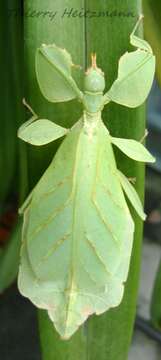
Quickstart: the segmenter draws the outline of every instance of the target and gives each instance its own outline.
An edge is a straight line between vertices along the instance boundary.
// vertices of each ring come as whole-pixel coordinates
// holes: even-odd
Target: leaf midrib
[[[72,221],[72,234],[71,247],[72,247],[70,264],[69,277],[71,277],[68,292],[68,300],[66,306],[66,317],[64,331],[64,337],[66,334],[68,329],[68,325],[70,314],[70,308],[72,300],[71,297],[72,292],[73,294],[73,290],[75,283],[75,277],[77,266],[77,256],[76,258],[77,250],[77,242],[79,241],[76,241],[78,237],[77,234],[75,236],[76,228],[75,230],[76,224],[76,219],[77,193],[78,189],[77,178],[77,169],[79,165],[78,163],[80,142],[80,138],[82,133],[83,126],[81,130],[80,130],[77,142],[76,149],[76,153],[73,172],[72,193],[73,202]]]

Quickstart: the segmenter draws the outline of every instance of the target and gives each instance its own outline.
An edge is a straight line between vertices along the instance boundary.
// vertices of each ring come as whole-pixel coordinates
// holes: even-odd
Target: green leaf
[[[53,102],[59,102],[68,101],[73,99],[77,97],[82,100],[82,94],[71,75],[71,68],[73,65],[71,57],[69,53],[64,49],[59,48],[55,44],[47,45],[43,44],[37,51],[36,56],[36,69],[37,79],[42,93],[47,100]]]
[[[19,288],[22,294],[30,298],[34,304],[47,310],[51,319],[62,338],[68,339],[86,319],[92,313],[100,314],[112,307],[118,306],[122,300],[124,284],[127,278],[133,238],[134,224],[127,206],[119,180],[116,174],[116,166],[110,140],[106,129],[100,120],[92,132],[83,119],[69,133],[59,149],[53,161],[41,179],[33,192],[31,203],[24,213],[23,246],[21,256],[21,264],[19,276]],[[88,174],[86,180],[83,174]]]
[[[34,121],[36,120],[32,118],[32,119],[28,121],[19,128],[18,133],[18,137],[27,142],[33,145],[37,145],[38,146],[47,144],[67,134],[68,130],[56,124],[49,120],[45,119],[41,119]]]
[[[16,10],[16,7],[21,7],[21,3],[17,4],[17,0],[12,0],[12,6],[8,0],[0,3],[0,13],[5,15],[1,18],[0,25],[1,40],[0,55],[1,79],[1,95],[0,100],[1,118],[0,141],[0,213],[3,213],[3,205],[11,192],[17,191],[17,183],[14,189],[15,175],[17,167],[17,146],[18,142],[16,137],[17,129],[22,120],[23,116],[21,109],[22,88],[22,79],[23,73],[21,72],[22,68],[23,58],[21,50],[23,41],[22,36],[22,17],[11,15],[11,8]],[[15,67],[11,66],[16,63]]]
[[[123,173],[118,170],[118,174],[122,187],[133,206],[136,211],[143,221],[144,220],[146,219],[146,215],[143,210],[142,204],[136,191],[132,185],[130,183],[127,178]]]
[[[130,37],[130,43],[134,46],[139,48],[135,51],[131,52],[127,52],[121,57],[119,61],[118,72],[118,76],[116,80],[115,80],[107,94],[105,94],[105,102],[113,101],[119,104],[130,107],[136,107],[140,105],[144,102],[148,95],[151,88],[154,76],[155,70],[155,58],[153,54],[150,45],[146,41],[141,39],[137,37],[134,33],[139,22],[138,22],[135,27]]]
[[[146,162],[155,162],[155,159],[145,147],[139,142],[135,140],[131,139],[126,139],[111,137],[111,139],[112,143],[116,146],[124,153],[129,157],[137,161]]]
[[[154,284],[152,296],[151,301],[150,311],[151,317],[151,321],[153,325],[153,326],[160,330],[161,330],[161,259],[160,261],[156,275]]]
[[[15,281],[18,272],[19,262],[19,256],[21,241],[21,236],[22,222],[20,219],[17,224],[15,226],[13,230],[7,245],[3,251],[0,257],[0,293],[1,293],[12,284],[13,281]]]

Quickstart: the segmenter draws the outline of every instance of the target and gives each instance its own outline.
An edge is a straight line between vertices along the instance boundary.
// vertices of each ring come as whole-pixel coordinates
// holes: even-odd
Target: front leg
[[[135,35],[135,32],[140,23],[142,18],[141,16],[130,36],[130,42],[132,46],[137,47],[137,50],[131,52],[127,52],[121,56],[118,66],[118,74],[117,78],[113,83],[111,87],[108,91],[104,96],[104,104],[107,104],[111,101],[129,107],[134,108],[140,105],[144,102],[148,95],[151,88],[154,76],[155,70],[155,57],[151,48],[149,44],[144,40]]]

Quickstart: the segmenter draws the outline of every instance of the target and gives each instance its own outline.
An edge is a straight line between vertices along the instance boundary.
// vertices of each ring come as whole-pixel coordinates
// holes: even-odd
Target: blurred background
[[[22,2],[12,1],[1,2],[0,7],[1,69],[1,94],[0,99],[1,119],[0,142],[0,320],[0,355],[3,360],[19,359],[28,360],[40,360],[40,351],[37,327],[37,317],[35,309],[28,300],[23,298],[17,291],[16,280],[18,269],[20,245],[21,221],[18,217],[17,210],[32,184],[39,178],[41,171],[40,165],[37,161],[39,155],[32,154],[32,167],[27,166],[28,160],[31,156],[31,150],[26,149],[25,145],[17,139],[17,129],[26,120],[22,103],[22,98],[25,92],[23,57],[23,25]],[[147,217],[144,227],[144,237],[142,249],[142,255],[141,276],[134,333],[129,355],[129,360],[137,359],[142,360],[161,360],[161,3],[144,0],[143,5],[145,17],[144,26],[145,37],[150,43],[156,55],[157,61],[156,76],[146,106],[146,122],[149,134],[146,140],[147,147],[156,158],[156,163],[146,168],[145,195],[145,210]],[[19,16],[13,15],[18,3]],[[51,154],[51,148],[47,152]],[[33,168],[37,167],[37,171]]]
[[[157,79],[155,79],[147,103],[147,127],[149,132],[146,143],[149,150],[153,153],[156,158],[156,163],[151,167],[146,167],[145,190],[145,211],[148,216],[144,226],[144,234],[142,250],[142,254],[141,275],[137,308],[137,315],[135,325],[135,329],[131,348],[129,356],[129,360],[140,359],[158,360],[161,359],[161,276],[161,148],[160,150],[161,142],[161,91]]]

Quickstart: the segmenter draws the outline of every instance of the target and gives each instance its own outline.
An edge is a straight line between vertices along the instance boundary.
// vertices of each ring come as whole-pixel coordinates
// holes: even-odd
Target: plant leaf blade
[[[21,234],[22,222],[20,219],[15,226],[12,232],[11,236],[7,245],[2,252],[1,256],[0,257],[0,280],[1,278],[0,285],[0,293],[1,293],[9,287],[15,280],[17,276],[19,264],[19,256],[21,241]]]

